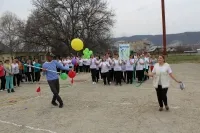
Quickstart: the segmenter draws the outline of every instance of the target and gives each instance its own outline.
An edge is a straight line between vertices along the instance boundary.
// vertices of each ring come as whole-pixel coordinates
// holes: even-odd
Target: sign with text
[[[119,44],[119,58],[122,60],[129,60],[130,52],[130,45],[128,44]]]

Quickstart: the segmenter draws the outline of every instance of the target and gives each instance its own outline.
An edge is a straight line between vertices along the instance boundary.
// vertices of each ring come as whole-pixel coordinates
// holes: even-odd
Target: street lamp
[[[166,28],[165,15],[165,1],[163,0],[161,0],[162,14],[162,21],[163,35],[163,55],[167,55],[166,48]]]

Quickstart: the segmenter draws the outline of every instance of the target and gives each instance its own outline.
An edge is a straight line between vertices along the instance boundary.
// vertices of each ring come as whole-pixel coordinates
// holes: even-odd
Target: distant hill
[[[182,42],[181,43],[186,45],[187,44],[195,44],[200,43],[200,32],[186,32],[184,33],[172,34],[168,34],[167,37],[167,44],[171,44],[178,41],[178,42]],[[162,43],[162,35],[134,35],[136,36],[126,37],[122,37],[114,38],[115,43],[117,41],[129,41],[129,42],[141,40],[145,39],[151,42],[156,45],[161,45]]]

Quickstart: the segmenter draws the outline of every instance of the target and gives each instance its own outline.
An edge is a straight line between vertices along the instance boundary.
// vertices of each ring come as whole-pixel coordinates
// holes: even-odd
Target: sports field
[[[156,94],[155,90],[152,86],[152,81],[151,79],[143,84],[139,87],[123,84],[123,86],[103,86],[102,81],[96,85],[92,85],[91,82],[90,74],[80,74],[76,77],[74,86],[70,86],[69,81],[61,81],[61,96],[64,102],[64,108],[53,107],[50,103],[52,96],[52,94],[45,80],[43,80],[40,86],[42,91],[42,95],[38,97],[35,91],[38,85],[34,84],[22,84],[22,87],[16,89],[15,93],[8,94],[5,92],[0,92],[0,133],[200,133],[200,83],[200,64],[184,63],[172,65],[172,69],[176,77],[184,82],[187,88],[183,91],[178,88],[178,84],[173,81],[170,89],[169,90],[168,96],[170,111],[159,112]]]

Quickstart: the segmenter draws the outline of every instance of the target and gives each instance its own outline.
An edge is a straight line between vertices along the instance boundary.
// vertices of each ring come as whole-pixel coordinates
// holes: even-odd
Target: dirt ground
[[[200,64],[184,64],[180,64],[172,65],[172,69],[176,77],[184,82],[186,86],[185,90],[180,90],[175,82],[171,81],[171,86],[168,95],[168,100],[170,109],[169,113],[165,111],[161,112],[158,111],[159,106],[158,106],[156,94],[155,90],[152,86],[152,80],[147,81],[138,88],[133,85],[113,86],[104,86],[101,82],[96,85],[92,85],[91,83],[89,74],[80,74],[76,77],[74,86],[70,86],[70,81],[61,81],[61,92],[60,94],[64,102],[64,108],[60,109],[51,105],[50,103],[52,96],[52,94],[44,79],[40,86],[43,93],[38,97],[35,91],[38,85],[36,84],[22,84],[22,87],[16,89],[16,93],[8,94],[5,92],[0,92],[0,133],[190,133],[200,133],[200,71]]]

